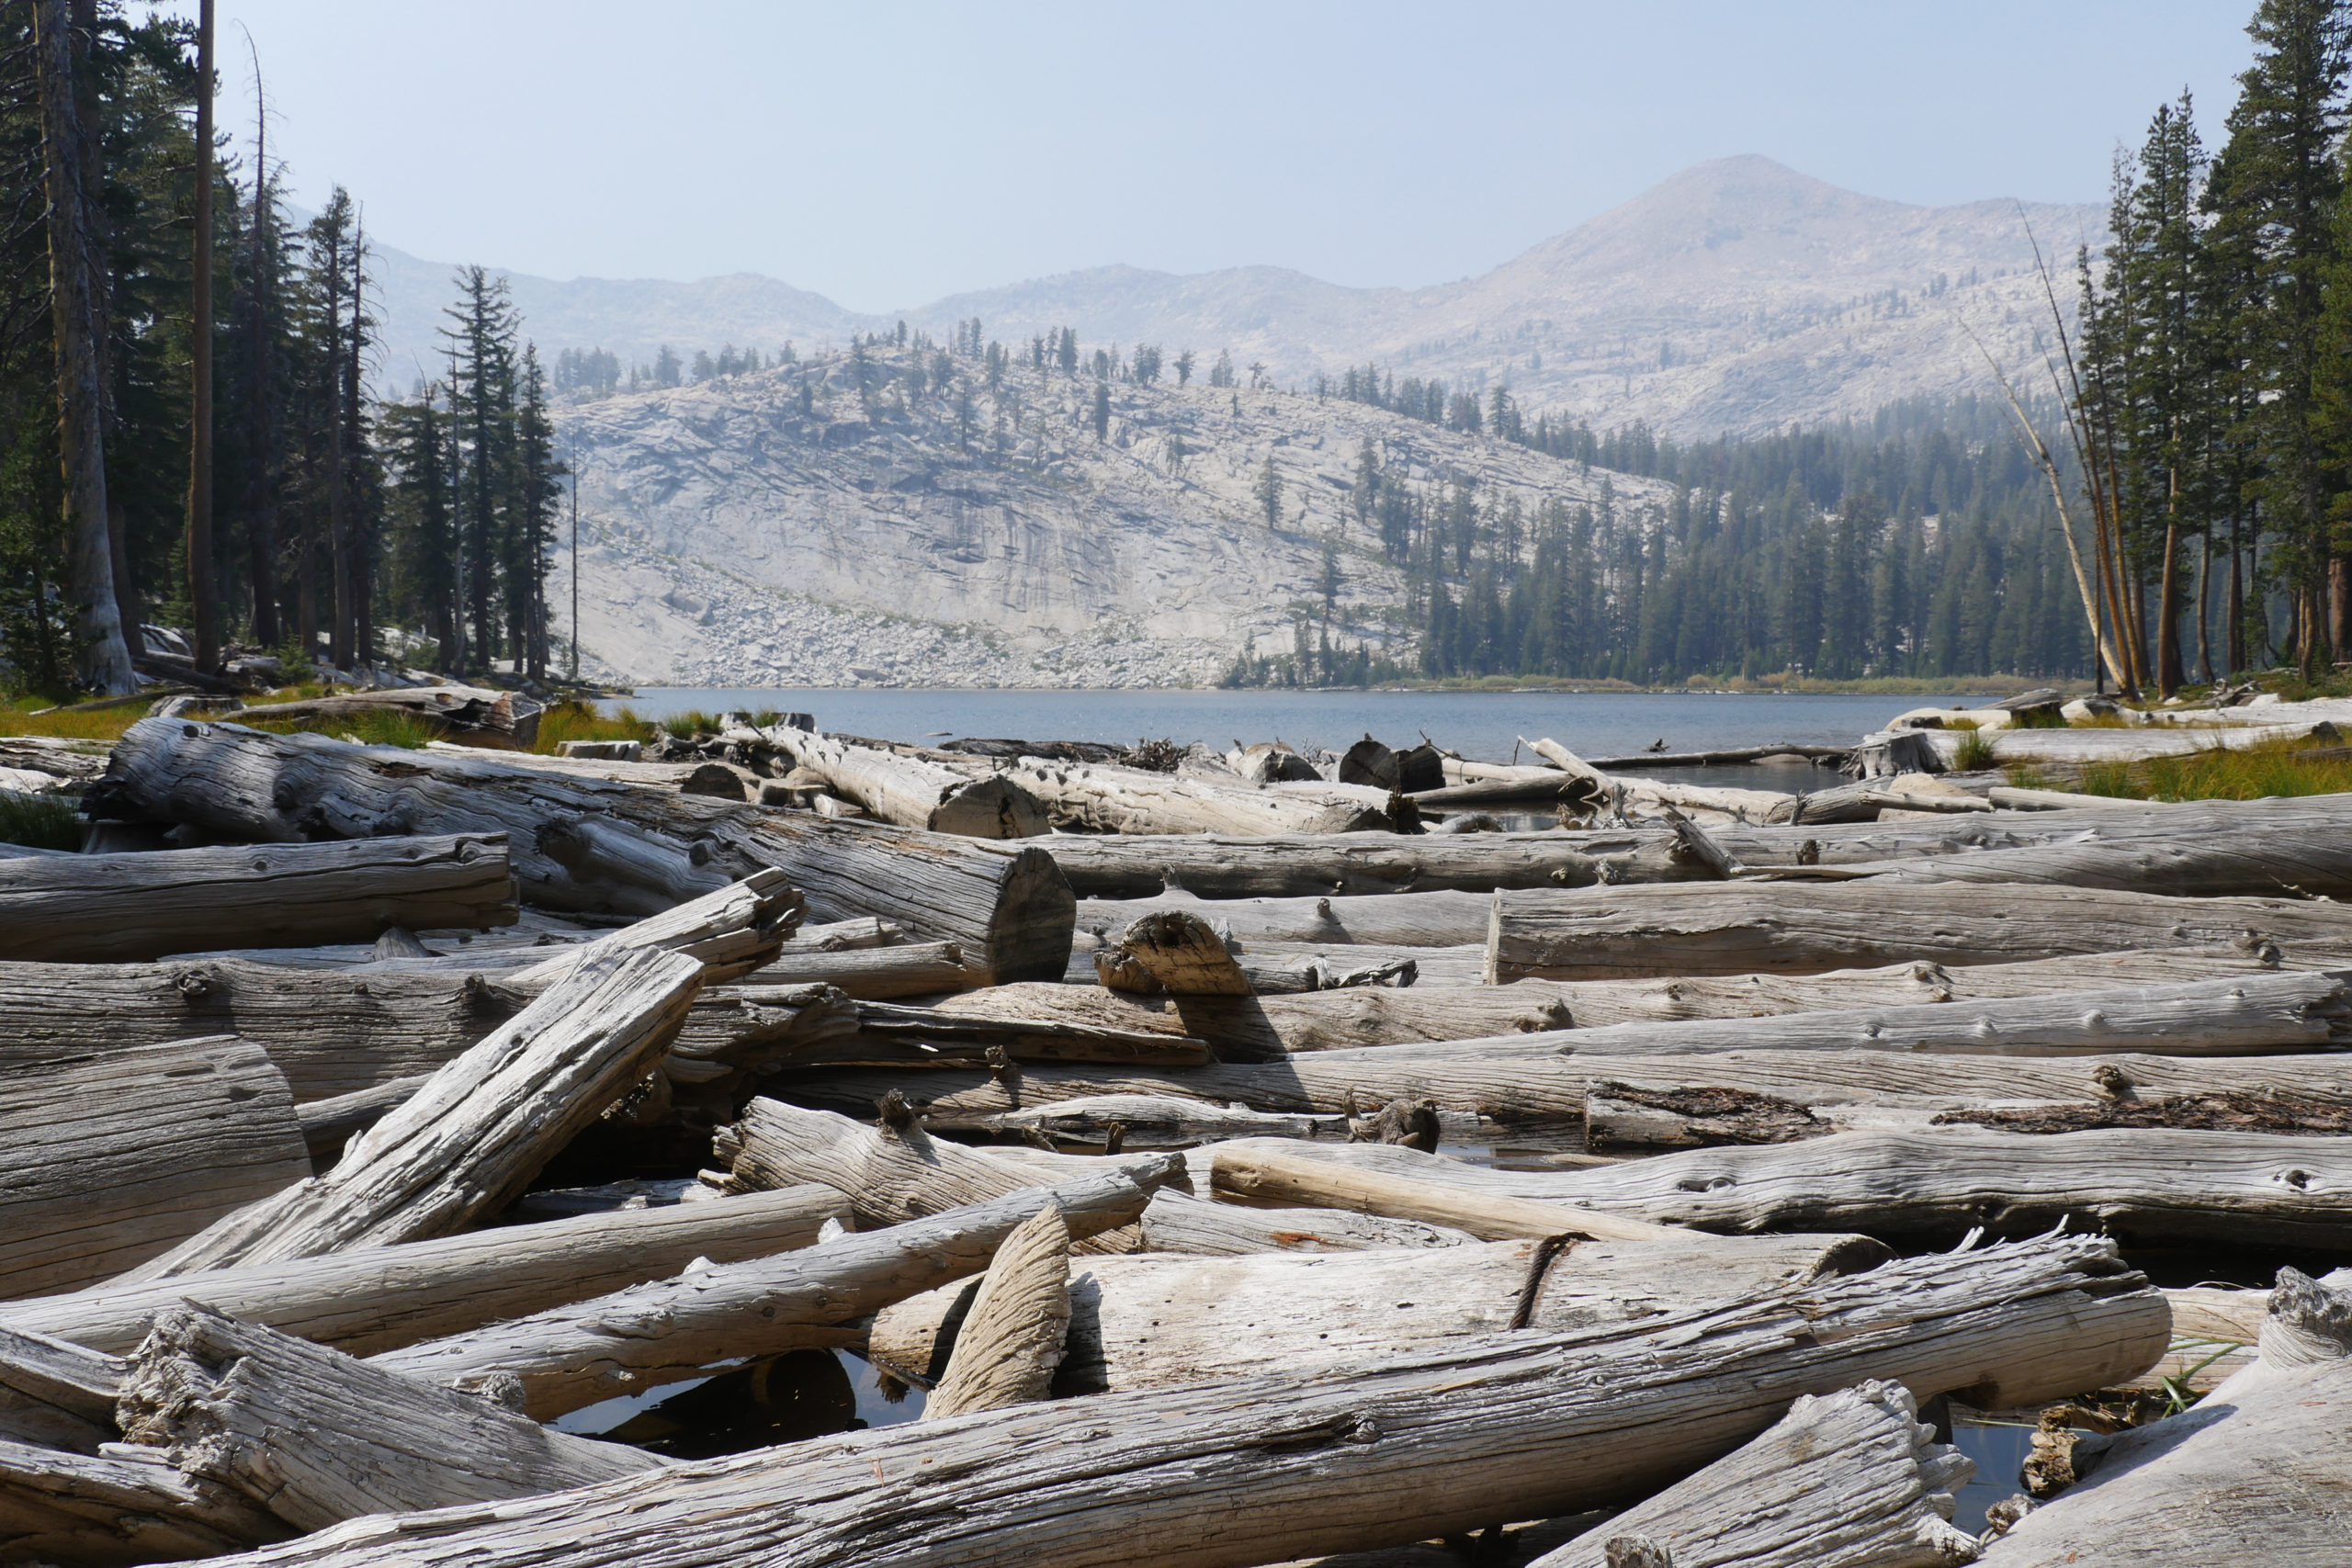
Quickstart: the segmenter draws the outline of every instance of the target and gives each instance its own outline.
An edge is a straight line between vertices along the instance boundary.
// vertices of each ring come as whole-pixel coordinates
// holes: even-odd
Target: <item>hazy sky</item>
[[[378,6],[305,0],[218,0],[224,128],[250,143],[253,39],[272,101],[271,148],[305,206],[340,181],[364,204],[370,236],[424,257],[551,276],[690,277],[756,270],[871,311],[912,306],[950,292],[1116,262],[1182,272],[1272,263],[1346,284],[1421,285],[1479,273],[1698,161],[1751,152],[1869,194],[1928,204],[1998,197],[2100,201],[2115,142],[2137,141],[2155,104],[2189,86],[2213,140],[2249,50],[2242,29],[2253,0],[1619,0],[1616,4],[1308,3],[812,5],[729,0],[407,0]]]

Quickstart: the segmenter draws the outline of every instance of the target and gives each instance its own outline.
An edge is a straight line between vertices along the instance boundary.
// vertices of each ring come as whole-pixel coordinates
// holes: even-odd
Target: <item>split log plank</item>
[[[102,1054],[0,1066],[0,1298],[47,1295],[100,1280],[153,1259],[228,1215],[309,1177],[311,1162],[286,1079],[260,1049],[245,1041],[214,1037],[130,1047]]]
[[[223,1568],[583,1568],[622,1540],[639,1557],[678,1564],[928,1564],[934,1568],[1228,1568],[1463,1533],[1504,1519],[1558,1515],[1644,1495],[1748,1440],[1781,1418],[1794,1399],[1877,1377],[1903,1382],[1917,1397],[1960,1387],[2006,1406],[2127,1377],[2162,1352],[2167,1323],[2161,1298],[2098,1241],[2064,1237],[1961,1255],[1900,1260],[1871,1271],[1627,1325],[1485,1342],[1454,1353],[1378,1361],[1306,1378],[1270,1378],[1025,1405],[735,1456],[537,1500],[346,1524],[288,1546],[231,1560]]]
[[[93,1456],[0,1438],[0,1558],[16,1564],[64,1563],[79,1568],[125,1568],[153,1562],[212,1557],[283,1539],[292,1533],[280,1520],[232,1491],[185,1476],[159,1455],[124,1449]]]
[[[117,1437],[115,1404],[124,1368],[121,1359],[45,1335],[0,1326],[0,1439],[94,1454]]]
[[[1073,1309],[1069,1256],[1072,1234],[1057,1205],[1050,1202],[1007,1235],[975,1288],[944,1371],[926,1400],[922,1419],[942,1419],[977,1410],[993,1409],[1046,1398],[1063,1359]]]
[[[567,1142],[645,1075],[668,1045],[700,985],[701,964],[684,954],[649,950],[588,955],[521,1013],[436,1073],[416,1095],[351,1144],[333,1171],[235,1212],[121,1279],[127,1284],[244,1264],[260,1264],[447,1234],[510,1201]]]
[[[496,835],[468,834],[329,844],[285,844],[0,860],[0,958],[21,961],[134,962],[232,942],[255,948],[375,940],[387,927],[492,927],[514,921],[516,894],[504,842]]]
[[[207,1272],[133,1285],[107,1284],[67,1294],[0,1304],[0,1331],[36,1332],[115,1355],[136,1348],[151,1318],[180,1301],[192,1298],[232,1316],[362,1356],[448,1336],[681,1272],[697,1257],[728,1264],[815,1245],[827,1220],[847,1211],[846,1200],[830,1187],[800,1186],[686,1204],[583,1215],[334,1255]]]
[[[802,951],[797,943],[788,944],[777,957],[743,979],[749,984],[790,986],[819,984],[832,986],[852,998],[882,1000],[936,996],[962,989],[968,983],[959,946],[952,942],[928,942],[896,946]]]
[[[560,1432],[482,1398],[413,1380],[266,1327],[239,1323],[209,1309],[185,1305],[164,1312],[130,1361],[118,1414],[127,1442],[162,1450],[175,1469],[240,1494],[300,1530],[314,1530],[356,1517],[526,1496],[666,1468],[673,1462],[634,1448]]]

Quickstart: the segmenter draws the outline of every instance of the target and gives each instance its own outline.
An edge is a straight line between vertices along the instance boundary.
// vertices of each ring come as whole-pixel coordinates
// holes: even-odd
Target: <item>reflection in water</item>
[[[867,1362],[847,1352],[810,1349],[750,1361],[702,1380],[669,1385],[632,1398],[609,1401],[571,1414],[556,1423],[563,1430],[605,1438],[679,1459],[701,1459],[912,1420],[922,1413],[924,1394],[877,1375]]]

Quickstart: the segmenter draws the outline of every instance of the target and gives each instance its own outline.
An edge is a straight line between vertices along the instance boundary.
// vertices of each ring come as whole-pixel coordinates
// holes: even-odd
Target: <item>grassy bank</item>
[[[2313,746],[2296,740],[2242,750],[2209,749],[2180,756],[2088,764],[2073,792],[2112,798],[2172,802],[2194,800],[2242,800],[2352,793],[2352,746]],[[2009,783],[2027,789],[2054,787],[2041,769],[2015,765],[2008,770]]]
[[[144,699],[81,711],[38,711],[51,705],[41,697],[22,697],[0,705],[0,734],[49,737],[111,742],[146,714],[151,704]],[[283,734],[310,731],[356,739],[366,744],[417,750],[447,735],[447,728],[429,716],[388,708],[332,717],[244,722],[266,732]],[[647,739],[654,727],[628,708],[608,718],[585,703],[569,702],[549,705],[542,715],[533,751],[553,755],[566,740]],[[293,702],[325,694],[318,685],[287,687],[252,699],[252,705]]]

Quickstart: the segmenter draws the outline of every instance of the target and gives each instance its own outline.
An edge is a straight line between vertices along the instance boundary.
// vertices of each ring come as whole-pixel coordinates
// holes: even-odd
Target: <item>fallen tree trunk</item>
[[[1497,985],[1524,978],[1589,979],[1776,972],[1800,973],[1921,960],[1960,965],[2264,939],[2282,943],[2352,942],[2352,909],[2283,898],[2188,898],[2033,886],[1908,886],[1876,878],[1859,883],[1617,887],[1583,892],[1504,892],[1494,897],[1487,977]]]
[[[700,985],[701,964],[681,953],[640,951],[587,956],[520,1014],[439,1071],[414,1097],[356,1140],[332,1171],[224,1216],[200,1234],[121,1278],[128,1283],[445,1235],[509,1202],[566,1143],[646,1075],[669,1043]]]
[[[120,1359],[47,1336],[0,1326],[0,1439],[94,1454],[116,1437],[115,1404],[124,1366]]]
[[[2262,1356],[2183,1414],[2123,1432],[2106,1446],[2086,1479],[2031,1513],[1987,1548],[1981,1560],[1989,1568],[2026,1568],[2093,1562],[2127,1568],[2186,1562],[2230,1563],[2238,1568],[2301,1568],[2344,1562],[2352,1548],[2352,1523],[2341,1503],[2352,1454],[2352,1292],[2282,1268],[2262,1333]]]
[[[808,894],[808,915],[820,922],[877,916],[922,937],[958,943],[972,984],[1059,976],[1068,962],[1072,901],[1066,883],[1044,852],[896,828],[824,822],[790,814],[456,756],[350,746],[314,736],[270,736],[232,726],[141,720],[117,744],[103,791],[118,809],[269,841],[437,831],[507,831],[524,900],[548,908],[650,916],[769,867]]]
[[[237,723],[346,719],[390,709],[428,719],[474,745],[527,749],[537,735],[537,709],[531,711],[528,736],[519,733],[513,693],[464,685],[414,688],[386,688],[242,708],[234,715]]]
[[[1231,1137],[1258,1136],[1347,1141],[1351,1136],[1350,1120],[1342,1115],[1288,1115],[1258,1111],[1187,1097],[1125,1093],[1065,1100],[1049,1104],[961,1119],[955,1125],[994,1133],[1039,1134],[1057,1144],[1102,1145],[1114,1154],[1123,1148],[1180,1148]],[[934,1125],[944,1125],[937,1118],[927,1118]]]
[[[1001,773],[1044,805],[1055,827],[1080,833],[1226,834],[1337,833],[1386,830],[1392,826],[1385,813],[1337,791],[1303,793],[1224,784],[1121,767],[1061,762],[1024,756]]]
[[[1051,831],[1045,806],[1018,781],[1004,773],[964,772],[914,757],[847,743],[838,739],[799,731],[778,731],[798,765],[822,775],[834,793],[862,806],[879,819],[900,826],[971,838],[996,840],[1028,838]]]
[[[1794,1398],[1885,1377],[1925,1395],[1959,1386],[2004,1406],[2126,1377],[2163,1351],[2166,1320],[2161,1298],[2095,1240],[2059,1238],[1962,1255],[1927,1258],[1624,1326],[1480,1343],[1458,1352],[1374,1362],[1303,1379],[1269,1378],[1021,1406],[756,1452],[503,1506],[355,1523],[234,1563],[356,1568],[389,1563],[575,1568],[625,1540],[634,1553],[678,1565],[926,1564],[926,1568],[1227,1568],[1465,1532],[1504,1519],[1555,1516],[1644,1495],[1747,1441],[1781,1417]]]
[[[1164,1189],[1155,1192],[1139,1223],[1139,1252],[1233,1257],[1278,1252],[1310,1254],[1458,1247],[1476,1242],[1470,1233],[1451,1227],[1323,1208],[1258,1208],[1212,1201]]]
[[[1484,943],[1457,943],[1435,947],[1341,942],[1283,942],[1255,941],[1241,945],[1236,955],[1256,995],[1261,996],[1395,987],[1471,987],[1483,985]],[[1089,974],[1080,983],[1099,977]]]
[[[1322,1256],[1274,1253],[1207,1258],[1136,1257],[1088,1258],[1070,1280],[1067,1348],[1052,1385],[1057,1397],[1277,1374],[1373,1358],[1457,1350],[1466,1341],[1525,1328],[1552,1333],[1634,1321],[1690,1305],[1725,1301],[1874,1266],[1887,1258],[1886,1249],[1856,1237],[1701,1238],[1636,1242],[1577,1240],[1537,1256],[1537,1241],[1514,1240],[1422,1250],[1355,1251]],[[928,1384],[960,1354],[972,1287],[952,1286],[909,1298],[877,1314],[869,1338],[869,1358]]]
[[[1870,1380],[1829,1395],[1800,1397],[1779,1423],[1753,1441],[1669,1489],[1534,1561],[1529,1568],[1618,1568],[1629,1562],[1676,1565],[1801,1562],[1807,1568],[1947,1568],[1978,1560],[1976,1538],[1953,1528],[1954,1493],[1977,1469],[1956,1447],[1934,1442],[1935,1427],[1917,1419],[1917,1401],[1899,1383]]]
[[[11,1562],[74,1564],[78,1568],[126,1568],[153,1562],[212,1557],[281,1540],[292,1533],[282,1522],[235,1492],[186,1476],[161,1457],[130,1449],[96,1456],[0,1439],[0,1557]]]
[[[375,940],[386,928],[489,927],[514,922],[516,891],[503,840],[496,836],[461,835],[326,844],[290,844],[0,860],[0,958],[96,963],[147,960],[229,942],[255,948]]]
[[[1172,1066],[1200,1065],[1212,1059],[1204,1043],[1175,1030],[1151,1026],[1129,1029],[1087,1018],[1076,1009],[1059,1017],[1003,1018],[887,1003],[839,1001],[845,1027],[795,1032],[773,1027],[761,1014],[830,991],[830,987],[804,987],[795,990],[729,987],[697,1007],[677,1045],[678,1054],[718,1058],[765,1072],[794,1066],[906,1063],[914,1066],[977,1065],[1001,1056],[1009,1061],[1082,1061]],[[746,1016],[729,1020],[722,1010],[732,1004]]]
[[[232,1316],[362,1356],[451,1335],[682,1271],[697,1257],[726,1264],[814,1245],[825,1221],[848,1208],[833,1189],[801,1186],[707,1201],[588,1215],[129,1285],[114,1284],[0,1305],[0,1329],[37,1332],[117,1355],[136,1348],[153,1315],[190,1297]]]
[[[1195,1166],[1214,1155],[1221,1185],[1224,1161],[1278,1157],[1295,1165],[1330,1165],[1354,1175],[1388,1176],[1478,1196],[1586,1206],[1615,1215],[1726,1233],[1785,1230],[1858,1232],[1874,1236],[1949,1240],[1979,1227],[2000,1235],[2035,1235],[2063,1221],[2082,1229],[2104,1229],[2131,1245],[2188,1242],[2338,1248],[2352,1204],[2352,1139],[2231,1133],[2124,1130],[2033,1135],[1949,1125],[1923,1132],[1853,1132],[1788,1145],[1697,1149],[1580,1170],[1533,1172],[1485,1169],[1395,1146],[1233,1141],[1193,1155]]]
[[[1489,921],[1490,899],[1477,894],[1440,892],[1342,897],[1256,898],[1208,901],[1180,892],[1131,900],[1086,899],[1078,904],[1077,927],[1114,942],[1143,916],[1171,910],[1198,916],[1222,935],[1228,934],[1245,942],[1278,942],[1328,944],[1376,943],[1401,946],[1445,946],[1482,941]]]
[[[993,1409],[1046,1398],[1063,1359],[1072,1308],[1069,1262],[1070,1231],[1057,1204],[1050,1203],[1007,1235],[967,1300],[954,1350],[925,1403],[922,1419],[941,1419],[976,1410]]]
[[[311,1163],[285,1079],[260,1049],[238,1039],[207,1038],[127,1048],[98,1055],[17,1063],[0,1068],[0,1297],[37,1296],[72,1290],[150,1260],[228,1214],[307,1178]]]
[[[1213,1145],[1212,1190],[1226,1200],[1268,1205],[1331,1207],[1463,1229],[1482,1239],[1540,1238],[1573,1232],[1610,1240],[1686,1240],[1688,1233],[1616,1213],[1459,1189],[1386,1170],[1295,1157],[1287,1141],[1241,1138]],[[1341,1146],[1351,1150],[1395,1147],[1369,1144]]]
[[[1914,857],[1853,865],[1849,870],[1873,873],[1880,880],[1910,884],[2008,883],[2165,894],[2174,897],[2334,897],[2352,888],[2352,845],[2334,837],[2301,838],[2263,828],[2105,842],[2093,829],[2065,843],[1992,850],[1963,856]]]
[[[774,960],[745,979],[752,984],[787,986],[820,984],[834,987],[852,998],[883,1000],[957,991],[968,985],[959,947],[951,942],[827,951],[793,951],[791,944]]]
[[[1156,897],[1171,879],[1203,899],[1339,896],[1451,890],[1483,893],[1504,887],[1585,886],[1602,879],[1604,863],[1614,880],[1646,881],[1702,874],[1681,867],[1668,856],[1672,835],[1655,829],[1606,833],[1526,832],[1465,835],[1059,835],[1044,843],[1082,899],[1134,899]]]
[[[1072,1237],[1091,1237],[1136,1220],[1154,1188],[1182,1167],[1179,1156],[1159,1156],[1046,1185],[1031,1183],[985,1201],[772,1258],[690,1270],[673,1279],[379,1355],[369,1364],[461,1389],[509,1375],[521,1380],[527,1412],[541,1420],[621,1394],[695,1377],[714,1361],[864,1338],[836,1327],[915,1292],[981,1271],[1008,1235],[1050,1205],[1059,1205]]]
[[[665,1468],[672,1462],[627,1445],[597,1441],[554,1430],[490,1401],[407,1378],[266,1327],[239,1323],[209,1309],[183,1305],[163,1313],[130,1362],[118,1411],[127,1441],[161,1450],[175,1470],[238,1493],[299,1530],[315,1530],[351,1517],[532,1495]]]
[[[720,984],[755,972],[772,962],[807,911],[806,897],[779,869],[762,868],[701,896],[647,917],[545,960],[512,977],[517,984],[548,984],[569,972],[577,958],[650,951],[682,953],[700,962],[705,984]]]

